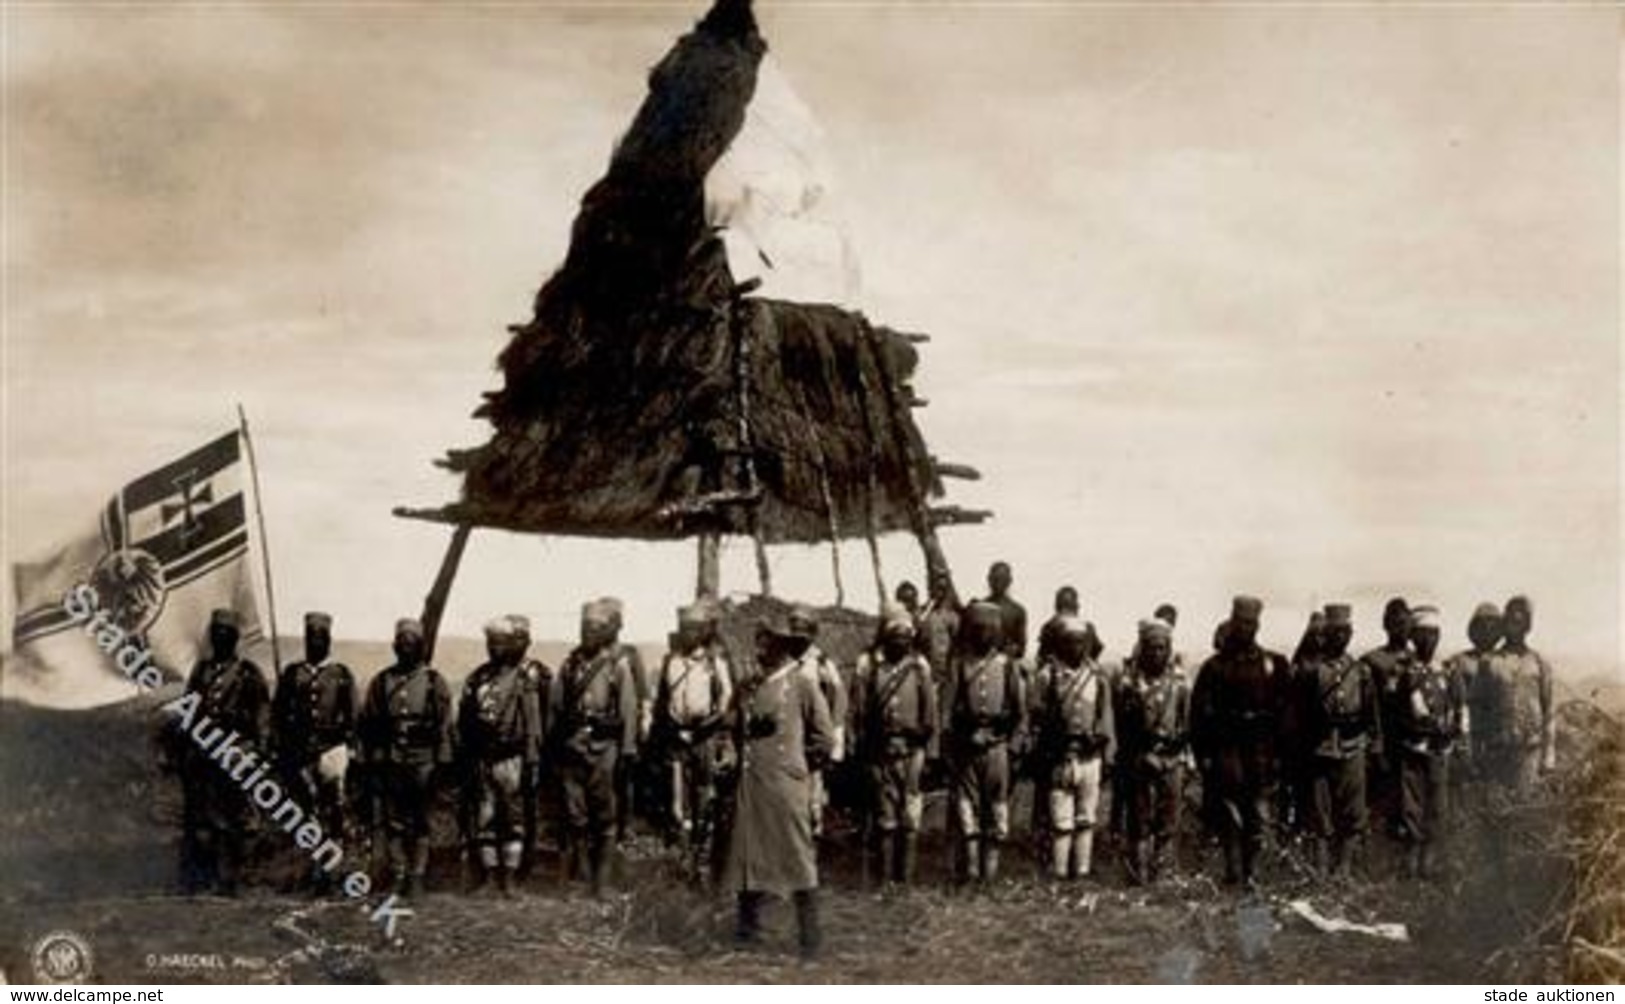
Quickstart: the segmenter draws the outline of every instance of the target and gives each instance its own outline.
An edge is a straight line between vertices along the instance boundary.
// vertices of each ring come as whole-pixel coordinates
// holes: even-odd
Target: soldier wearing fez
[[[1448,836],[1451,763],[1457,750],[1467,741],[1471,728],[1462,678],[1435,661],[1440,631],[1438,610],[1432,606],[1417,606],[1411,609],[1411,640],[1415,655],[1408,661],[1398,687],[1395,730],[1398,749],[1402,831],[1408,847],[1407,870],[1410,877],[1432,877],[1436,869],[1438,848]]]
[[[522,865],[527,778],[534,774],[542,737],[541,714],[534,685],[523,667],[525,652],[511,618],[503,617],[490,622],[485,629],[489,660],[473,671],[464,684],[458,715],[458,729],[465,769],[466,803],[472,810],[472,842],[477,861],[477,890],[487,887],[494,875],[501,896],[513,895],[512,879]]]
[[[1052,875],[1060,881],[1090,876],[1104,765],[1111,758],[1116,735],[1110,684],[1100,667],[1091,657],[1087,624],[1076,616],[1065,616],[1058,625],[1051,658],[1042,671],[1035,700],[1037,737],[1040,767],[1047,777],[1043,789],[1049,800],[1049,822],[1052,845]]]
[[[561,785],[565,826],[565,874],[567,879],[588,878],[594,895],[602,895],[608,849],[615,838],[619,809],[619,781],[622,760],[635,754],[640,715],[635,659],[618,640],[620,613],[618,601],[596,600],[583,605],[579,642],[550,684],[545,727],[555,768]]]
[[[1137,647],[1121,678],[1117,692],[1118,772],[1123,780],[1130,880],[1136,883],[1149,882],[1165,871],[1177,870],[1177,844],[1184,797],[1184,774],[1189,751],[1189,687],[1173,660],[1171,623],[1159,617],[1139,623]]]
[[[821,941],[816,893],[818,878],[812,816],[807,812],[813,796],[811,780],[826,762],[835,744],[835,730],[825,699],[813,677],[799,668],[805,651],[805,631],[765,619],[756,632],[758,674],[741,685],[734,702],[734,735],[739,758],[723,884],[737,893],[736,941],[748,945],[760,940],[762,908],[768,895],[791,897],[795,906],[802,955],[809,958],[817,954]]]
[[[396,622],[393,645],[396,661],[371,680],[358,721],[359,746],[377,797],[386,841],[386,856],[395,891],[405,897],[422,892],[429,856],[429,821],[436,777],[452,764],[454,712],[450,690],[441,674],[425,662],[424,627],[416,619],[402,619]]]
[[[282,775],[292,798],[310,808],[332,840],[343,842],[347,831],[347,780],[354,751],[358,697],[354,676],[346,665],[330,658],[332,616],[323,612],[308,612],[304,619],[304,660],[288,665],[280,675],[274,695],[272,717]],[[320,885],[330,878],[324,869],[314,868],[312,877]]]
[[[1368,664],[1349,655],[1346,649],[1352,637],[1351,608],[1344,604],[1328,604],[1314,654],[1306,658],[1298,670],[1301,736],[1306,758],[1305,771],[1309,784],[1309,810],[1316,839],[1314,857],[1317,873],[1345,879],[1351,877],[1354,857],[1368,829],[1366,764],[1369,756],[1382,754],[1382,729],[1377,688]]]
[[[732,700],[734,671],[717,635],[718,612],[714,602],[703,600],[680,608],[672,650],[664,658],[656,681],[651,739],[667,771],[669,806],[673,835],[698,875],[703,875],[711,855],[719,777],[731,770],[733,751],[725,735],[728,710]]]
[[[995,604],[977,600],[968,607],[964,617],[963,648],[952,661],[947,684],[947,734],[945,748],[952,765],[953,802],[960,841],[960,879],[991,882],[997,876],[1001,846],[1009,836],[1009,799],[1011,783],[1010,744],[1025,734],[1026,716],[1025,684],[1017,664],[1003,651],[1003,611]]]
[[[1255,887],[1258,859],[1269,831],[1278,775],[1277,729],[1284,723],[1290,700],[1290,674],[1284,657],[1259,647],[1257,640],[1263,602],[1251,596],[1235,597],[1220,650],[1201,667],[1192,700],[1193,741],[1200,758],[1213,762],[1220,803],[1226,883]]]
[[[218,757],[221,736],[250,754],[264,748],[269,736],[269,690],[259,666],[237,654],[241,626],[235,610],[217,609],[211,613],[208,631],[211,653],[196,664],[187,681],[185,695],[196,703],[187,721],[197,722],[192,741],[181,737],[179,763],[183,792],[182,884],[187,893],[215,891],[228,896],[236,894],[244,858],[245,838],[252,816],[248,796],[222,756]],[[212,738],[203,729],[213,730]]]
[[[854,678],[854,739],[870,798],[871,854],[877,856],[881,883],[912,884],[917,862],[917,836],[923,816],[922,778],[927,749],[936,731],[938,718],[936,685],[925,657],[917,651],[914,619],[906,608],[894,605],[885,612],[877,646],[861,657]]]

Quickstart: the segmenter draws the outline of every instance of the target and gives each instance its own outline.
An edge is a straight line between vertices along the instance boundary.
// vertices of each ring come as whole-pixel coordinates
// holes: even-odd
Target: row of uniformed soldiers
[[[1314,834],[1325,871],[1345,874],[1368,827],[1367,800],[1392,801],[1416,873],[1431,871],[1453,789],[1449,774],[1469,744],[1488,784],[1524,788],[1552,758],[1551,670],[1525,643],[1532,619],[1526,599],[1474,612],[1471,651],[1439,662],[1437,610],[1389,604],[1388,644],[1356,660],[1347,651],[1353,628],[1347,605],[1330,604],[1293,661],[1257,645],[1262,603],[1240,596],[1215,639],[1215,653],[1189,678],[1173,644],[1176,612],[1167,606],[1139,625],[1137,644],[1119,668],[1103,664],[1099,639],[1064,590],[1032,664],[1025,661],[1025,611],[1009,597],[1010,570],[994,566],[989,597],[958,608],[935,583],[930,604],[910,610],[907,590],[885,613],[876,641],[847,679],[816,644],[817,621],[806,606],[758,633],[757,672],[745,678],[718,641],[715,604],[683,607],[669,653],[647,682],[635,649],[620,642],[621,605],[604,599],[584,607],[580,642],[556,673],[530,657],[528,623],[514,616],[487,625],[488,661],[471,673],[455,703],[443,676],[424,663],[422,627],[408,619],[395,626],[395,662],[373,679],[359,701],[352,673],[330,658],[331,618],[307,616],[305,659],[283,669],[272,697],[254,666],[237,656],[235,618],[223,610],[211,620],[212,656],[199,664],[189,683],[216,721],[231,722],[245,741],[273,748],[284,775],[332,834],[347,833],[345,786],[353,756],[367,779],[391,874],[404,892],[420,887],[427,865],[429,812],[435,779],[456,765],[464,794],[461,821],[481,877],[507,890],[535,841],[538,791],[557,792],[568,873],[602,886],[606,855],[624,822],[628,763],[641,755],[665,778],[666,820],[700,872],[721,866],[747,891],[805,892],[827,800],[821,769],[851,756],[865,781],[868,846],[885,881],[909,882],[915,873],[927,757],[942,756],[949,772],[956,870],[962,880],[994,880],[1009,832],[1010,792],[1017,760],[1033,775],[1050,868],[1057,879],[1089,875],[1107,773],[1135,881],[1163,873],[1173,856],[1188,772],[1197,767],[1230,882],[1253,882],[1272,817],[1288,806]],[[186,847],[193,886],[234,882],[248,803],[204,757],[187,765]]]

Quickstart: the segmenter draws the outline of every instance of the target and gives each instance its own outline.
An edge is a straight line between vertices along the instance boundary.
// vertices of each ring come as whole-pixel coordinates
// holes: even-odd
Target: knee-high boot
[[[816,889],[795,891],[793,898],[797,920],[799,945],[801,956],[805,959],[817,958],[822,946],[822,938]]]

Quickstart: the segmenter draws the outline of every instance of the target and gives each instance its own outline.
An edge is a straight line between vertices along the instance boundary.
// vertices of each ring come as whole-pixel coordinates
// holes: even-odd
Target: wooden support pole
[[[720,596],[720,535],[714,532],[706,532],[698,536],[698,563],[696,593],[696,598],[714,600]]]
[[[752,539],[761,595],[770,598],[773,594],[772,575],[765,544],[759,533],[752,535]]]
[[[469,524],[459,524],[455,528],[438,573],[425,600],[421,619],[424,632],[425,662],[432,659],[439,629],[451,588],[472,530]]]
[[[883,612],[890,598],[884,576],[881,557],[877,538],[872,526],[866,534],[866,538],[877,595],[877,610]]]

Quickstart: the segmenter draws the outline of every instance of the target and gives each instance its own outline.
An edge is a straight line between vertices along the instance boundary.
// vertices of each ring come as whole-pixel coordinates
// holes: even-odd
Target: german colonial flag
[[[248,526],[240,432],[233,431],[129,483],[106,504],[94,526],[44,559],[13,566],[16,601],[12,659],[4,680],[5,696],[51,707],[88,707],[133,697],[137,689],[107,649],[118,641],[148,650],[151,662],[172,678],[184,675],[203,651],[209,610],[219,607],[235,608],[241,618],[245,643],[261,632],[249,566]],[[71,615],[67,596],[89,585],[104,622],[118,629],[89,631]]]

